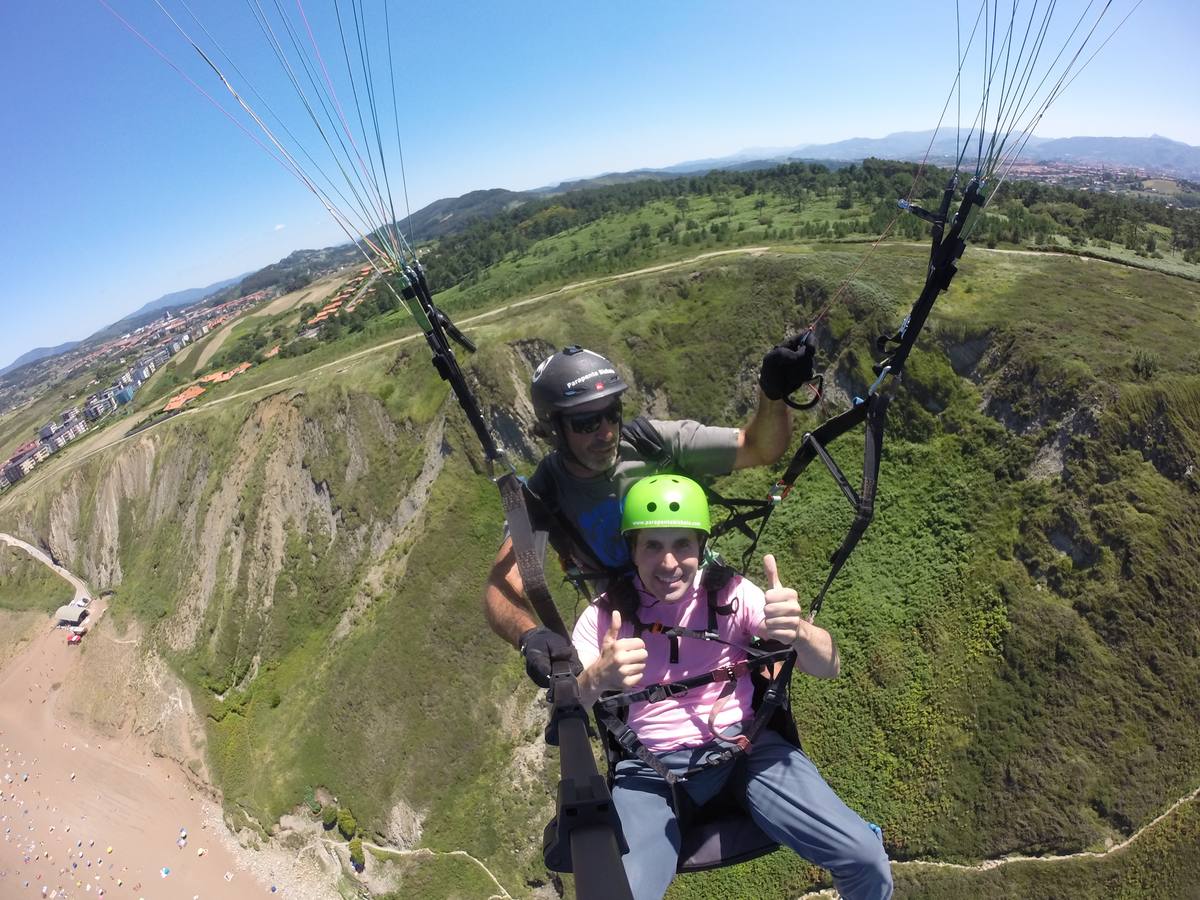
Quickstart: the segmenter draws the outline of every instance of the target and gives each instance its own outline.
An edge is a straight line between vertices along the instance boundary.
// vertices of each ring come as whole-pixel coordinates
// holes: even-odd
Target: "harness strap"
[[[536,547],[533,530],[526,504],[526,493],[530,494],[513,471],[501,476],[496,480],[511,538],[517,566],[525,591],[539,618],[546,627],[569,639],[569,633],[553,601],[546,583],[542,561]]]
[[[610,734],[621,749],[627,754],[634,756],[654,771],[665,781],[672,786],[685,779],[687,773],[680,775],[673,772],[639,740],[633,729],[619,717],[611,713],[603,711],[598,703],[595,708],[596,719]],[[609,776],[612,777],[614,765],[610,762]]]
[[[848,410],[824,422],[811,432],[806,434],[784,473],[776,483],[768,499],[731,499],[715,497],[716,504],[730,510],[730,516],[713,527],[712,540],[717,538],[735,528],[751,540],[742,558],[742,571],[747,569],[761,537],[776,506],[790,491],[798,477],[814,459],[821,458],[844,492],[854,493],[847,480],[825,449],[825,445],[863,422],[874,407],[882,402],[886,406],[886,399],[872,394]],[[877,458],[870,476],[873,484],[878,468]],[[750,529],[750,522],[759,521],[757,531]],[[868,475],[864,469],[864,481]]]
[[[710,733],[717,737],[717,731],[716,720],[720,713],[733,695],[737,685],[737,676],[730,673],[728,679],[717,679],[725,681],[724,687],[711,707],[707,722],[707,726]],[[751,749],[751,742],[745,735],[741,734],[724,740],[732,741],[744,754]]]
[[[613,709],[625,708],[640,702],[655,703],[671,697],[684,695],[694,688],[714,683],[731,682],[765,666],[784,661],[793,652],[790,647],[764,653],[755,657],[726,665],[712,671],[680,680],[653,685],[634,691],[612,695],[598,700],[598,705]]]
[[[871,394],[850,409],[826,421],[811,432],[805,434],[783,475],[776,484],[770,499],[753,501],[721,500],[721,504],[733,509],[735,504],[751,504],[749,509],[732,515],[713,528],[714,539],[736,527],[752,541],[741,559],[743,572],[748,568],[775,506],[789,493],[797,478],[817,458],[823,463],[854,510],[855,516],[849,532],[831,558],[831,569],[824,584],[810,605],[809,621],[814,617],[833,581],[873,518],[887,406],[891,398],[878,394]],[[862,482],[860,490],[856,491],[827,450],[827,444],[863,422],[866,426]],[[757,532],[751,531],[748,522],[760,520]]]
[[[711,767],[723,764],[751,751],[754,741],[785,701],[796,654],[790,647],[774,644],[779,648],[693,678],[651,686],[640,691],[603,698],[595,704],[594,711],[598,724],[606,730],[624,753],[637,758],[673,786]],[[656,702],[687,693],[693,687],[715,682],[724,682],[725,686],[708,718],[708,727],[716,739],[734,745],[706,755],[704,762],[681,773],[672,772],[641,742],[636,733],[622,717],[633,702]],[[726,738],[716,734],[716,717],[736,688],[736,681],[755,670],[779,663],[750,724],[741,734]],[[615,764],[610,758],[610,777]]]
[[[755,717],[751,724],[743,733],[748,743],[752,743],[781,707],[786,703],[791,677],[796,659],[796,653],[788,647],[778,670],[774,673],[763,694]]]
[[[638,630],[642,633],[658,634],[674,640],[680,637],[685,637],[702,640],[721,640],[711,631],[701,631],[680,626],[667,626],[661,623],[651,623],[643,626]]]
[[[820,590],[810,605],[808,619],[812,621],[820,609],[827,591],[872,520],[877,489],[886,413],[890,398],[885,395],[872,395],[861,405],[867,407],[865,414],[866,420],[863,477],[860,494],[856,494],[846,481],[834,462],[822,451],[824,460],[855,510],[855,516],[849,531],[839,547],[832,556],[830,572]]]
[[[598,556],[575,526],[558,507],[539,496],[522,480],[525,501],[534,516],[549,526],[547,530],[550,542],[566,567],[567,563],[575,564],[574,570],[567,570],[568,578],[580,593],[590,600],[593,595],[587,588],[588,581],[608,581],[626,574],[626,570],[609,567],[600,562]]]
[[[757,536],[748,523],[767,515],[774,504],[772,500],[740,498],[725,498],[709,487],[707,490],[710,506],[718,506],[727,511],[728,516],[713,528],[712,537],[716,538],[732,529],[736,529],[750,540],[757,542]]]

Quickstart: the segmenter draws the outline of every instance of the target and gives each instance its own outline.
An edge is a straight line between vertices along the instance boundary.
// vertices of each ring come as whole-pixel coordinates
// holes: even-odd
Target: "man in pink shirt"
[[[635,574],[614,585],[583,613],[573,632],[573,643],[585,671],[577,679],[585,708],[607,694],[693,678],[747,659],[749,642],[759,638],[792,646],[799,670],[817,677],[837,677],[841,663],[830,633],[804,619],[796,592],[781,585],[773,556],[764,556],[767,592],[718,563],[700,564],[711,521],[702,487],[682,475],[656,475],[636,482],[625,497],[620,531],[629,543]],[[644,746],[700,807],[730,783],[763,833],[831,872],[842,897],[886,900],[892,893],[890,865],[878,835],[832,791],[800,748],[773,731],[761,732],[746,755],[694,772],[708,756],[739,744],[740,734],[753,718],[753,685],[749,677],[717,680],[655,702],[632,702],[625,720]],[[625,758],[616,767],[612,796],[630,849],[623,860],[635,899],[662,897],[675,873],[681,843],[669,782],[641,758]],[[717,610],[715,635],[710,627],[710,605]]]

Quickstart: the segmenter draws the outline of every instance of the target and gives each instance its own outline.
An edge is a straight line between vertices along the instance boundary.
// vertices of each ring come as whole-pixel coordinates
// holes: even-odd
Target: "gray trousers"
[[[831,873],[837,889],[846,900],[886,900],[892,896],[892,877],[888,858],[878,835],[834,793],[805,754],[774,732],[765,731],[756,739],[752,752],[739,762],[714,767],[688,780],[683,787],[698,807],[712,798],[732,779],[733,789],[743,795],[753,820],[769,837]],[[612,795],[630,850],[622,859],[635,900],[660,900],[671,882],[678,863],[680,832],[667,783],[640,760],[626,759],[617,765]],[[668,752],[658,756],[673,771],[682,771],[701,762],[711,746]]]

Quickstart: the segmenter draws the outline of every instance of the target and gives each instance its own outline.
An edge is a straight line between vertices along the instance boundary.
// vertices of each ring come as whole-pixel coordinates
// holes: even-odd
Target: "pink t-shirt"
[[[707,722],[711,709],[727,682],[715,682],[655,703],[637,702],[630,707],[627,721],[647,748],[656,753],[702,745],[714,739]],[[739,648],[711,641],[679,637],[679,663],[669,663],[670,638],[660,634],[643,633],[648,659],[640,687],[696,676],[747,658]],[[764,615],[764,594],[757,586],[736,574],[718,595],[720,606],[735,600],[736,608],[730,615],[717,615],[718,633],[723,640],[745,645],[753,639]],[[639,618],[644,625],[659,623],[702,631],[707,627],[708,609],[705,591],[699,588],[700,575],[687,595],[675,604],[661,603],[642,589],[640,580],[635,576],[640,602]],[[599,658],[603,638],[612,622],[602,596],[584,611],[573,630],[572,640],[582,664],[587,668]],[[753,683],[748,675],[737,679],[734,691],[717,716],[715,726],[719,730],[752,717]],[[633,622],[622,621],[620,638],[636,637]]]

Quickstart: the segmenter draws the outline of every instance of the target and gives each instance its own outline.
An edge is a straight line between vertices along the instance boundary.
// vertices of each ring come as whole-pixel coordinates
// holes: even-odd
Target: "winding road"
[[[22,549],[39,561],[46,565],[71,584],[75,590],[74,599],[88,598],[92,596],[84,582],[75,575],[58,565],[42,550],[16,537],[6,533],[0,533],[0,541],[10,546]]]

